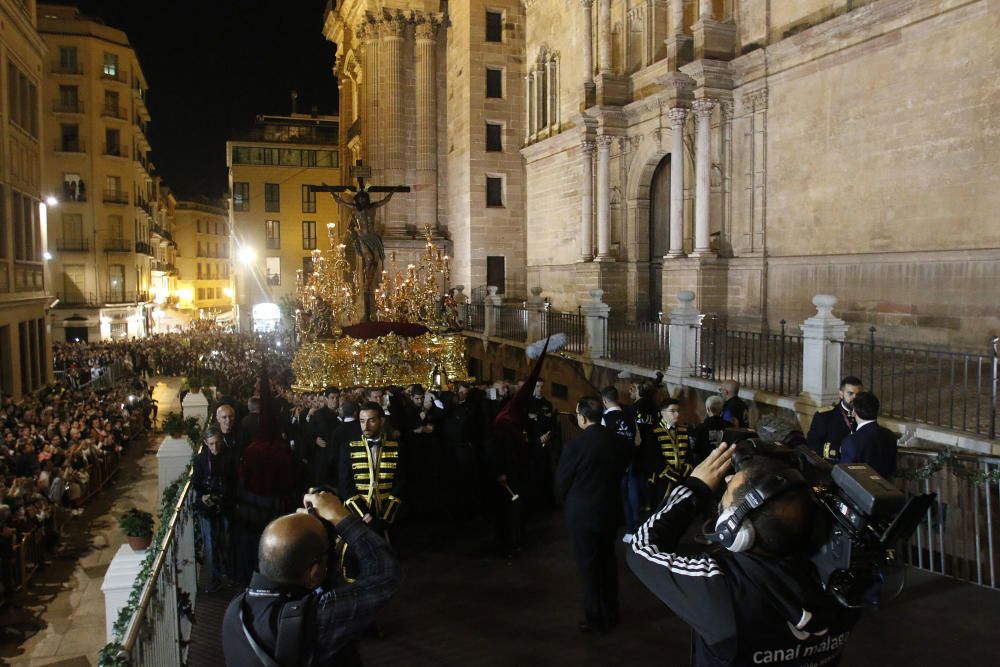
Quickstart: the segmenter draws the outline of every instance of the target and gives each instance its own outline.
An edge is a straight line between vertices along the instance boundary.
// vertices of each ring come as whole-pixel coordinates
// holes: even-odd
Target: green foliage
[[[118,657],[123,648],[122,643],[129,625],[136,612],[144,589],[152,573],[153,564],[162,549],[168,527],[178,501],[178,496],[190,477],[192,467],[190,462],[182,475],[164,489],[161,502],[159,526],[141,564],[134,584],[127,601],[121,610],[112,628],[112,641],[98,653],[98,667],[127,667],[130,663],[127,656]],[[193,621],[193,609],[190,601],[179,598],[180,612]],[[186,514],[191,512],[190,506],[186,505],[179,510]],[[194,523],[197,539],[197,522]]]
[[[980,470],[972,469],[962,462],[950,448],[939,453],[921,466],[911,469],[901,469],[897,471],[897,476],[903,479],[914,480],[927,480],[945,468],[954,476],[971,483],[977,487],[987,483],[1000,482],[1000,468],[987,472]]]
[[[198,419],[195,417],[189,417],[185,419],[181,413],[171,412],[164,419],[162,425],[163,430],[173,437],[177,437],[186,436],[191,442],[195,443],[199,441],[201,437],[202,429]]]
[[[126,536],[133,537],[143,537],[153,534],[154,521],[151,513],[132,507],[125,512],[120,518],[118,523],[119,527]]]

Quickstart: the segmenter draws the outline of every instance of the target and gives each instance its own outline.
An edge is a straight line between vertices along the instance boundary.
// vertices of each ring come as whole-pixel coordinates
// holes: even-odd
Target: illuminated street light
[[[54,206],[58,205],[59,201],[55,196],[50,195],[46,197],[45,202],[47,206]]]
[[[48,251],[47,250],[43,252],[43,258],[47,261],[52,259],[53,258],[52,254]]]
[[[245,264],[249,264],[253,262],[256,258],[256,253],[250,246],[244,246],[239,249],[238,254],[238,258],[241,262]]]

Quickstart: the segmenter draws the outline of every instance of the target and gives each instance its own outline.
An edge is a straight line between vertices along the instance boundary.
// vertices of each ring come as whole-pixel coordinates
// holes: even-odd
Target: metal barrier
[[[950,453],[953,462],[960,466],[956,473],[947,466],[933,472],[925,479],[904,479],[897,483],[908,494],[936,492],[938,497],[907,546],[903,558],[912,566],[997,589],[1000,572],[1000,482],[994,479],[1000,472],[1000,458]],[[934,451],[909,450],[899,452],[898,462],[901,475],[922,468],[942,454]],[[976,483],[977,476],[987,481]]]
[[[518,308],[498,306],[494,306],[494,328],[493,335],[498,337],[521,342],[526,341],[528,326],[528,311],[523,308]]]
[[[734,379],[744,386],[784,395],[796,395],[801,392],[802,376],[803,342],[801,336],[787,334],[787,322],[781,319],[779,332],[754,332],[728,329],[720,325],[718,316],[707,316],[701,328],[699,342],[697,376],[721,380]]]
[[[605,358],[653,369],[667,368],[669,362],[669,325],[660,322],[642,321],[633,321],[609,318],[604,320],[606,337]]]
[[[993,337],[991,349],[979,353],[876,343],[876,327],[870,327],[868,341],[847,341],[843,343],[841,375],[857,375],[881,400],[881,414],[906,420],[939,426],[996,439],[998,371],[997,338]]]
[[[486,320],[485,311],[486,305],[482,303],[473,304],[471,303],[462,305],[462,325],[465,330],[481,333],[485,331],[485,321]]]
[[[181,490],[168,526],[133,615],[123,635],[120,656],[127,664],[135,666],[172,666],[185,664],[188,642],[191,635],[191,620],[185,609],[196,599],[197,575],[194,548],[194,494],[190,493],[191,482],[189,477]]]
[[[545,309],[542,313],[541,324],[541,334],[542,338],[559,333],[564,333],[567,338],[567,344],[564,349],[568,352],[582,355],[586,353],[587,347],[585,317],[579,313],[557,312]]]

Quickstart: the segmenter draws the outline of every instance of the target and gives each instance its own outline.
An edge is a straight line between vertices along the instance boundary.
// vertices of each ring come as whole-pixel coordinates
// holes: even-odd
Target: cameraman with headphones
[[[627,561],[639,579],[693,629],[692,664],[696,666],[782,665],[786,666],[837,665],[842,649],[859,614],[838,604],[821,586],[808,557],[815,508],[809,486],[800,472],[773,458],[755,457],[740,460],[736,474],[729,474],[736,445],[721,444],[672,491],[665,502],[636,533]],[[715,554],[690,557],[678,555],[675,548],[692,522],[710,507],[723,489],[718,518],[707,538],[725,547]]]

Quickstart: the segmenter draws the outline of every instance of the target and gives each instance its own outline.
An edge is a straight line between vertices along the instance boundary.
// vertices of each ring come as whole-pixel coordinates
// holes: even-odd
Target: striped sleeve
[[[734,640],[736,633],[731,587],[719,560],[710,555],[682,556],[676,552],[679,541],[698,514],[699,510],[710,502],[711,494],[700,482],[689,478],[673,490],[662,507],[637,531],[628,556],[629,566],[644,585],[698,633],[711,646]]]

